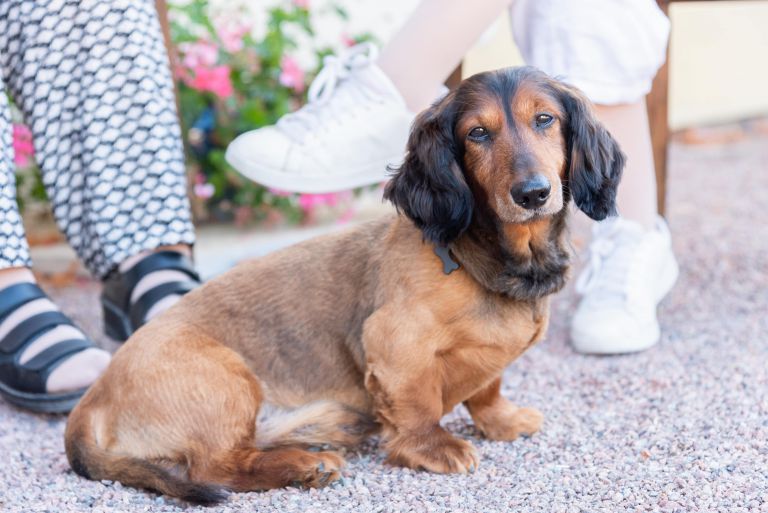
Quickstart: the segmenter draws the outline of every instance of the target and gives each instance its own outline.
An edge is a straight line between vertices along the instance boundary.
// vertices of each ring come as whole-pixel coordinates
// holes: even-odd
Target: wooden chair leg
[[[646,99],[654,158],[657,189],[657,205],[660,215],[664,216],[666,212],[667,170],[669,136],[668,113],[668,76],[669,48],[667,48],[667,58],[654,79],[651,90]],[[661,9],[668,15],[668,0],[658,0]]]
[[[461,61],[457,67],[454,70],[448,77],[445,82],[446,87],[452,90],[456,88],[460,84],[462,77],[462,62]]]
[[[168,10],[166,0],[155,0],[155,5],[164,39],[169,61],[173,62],[173,50],[171,38],[170,25],[168,17]]]
[[[170,25],[168,17],[168,10],[166,0],[155,0],[155,4],[163,36],[172,76],[176,61],[176,54],[172,43],[171,36]],[[178,89],[178,87],[174,79],[174,89],[177,111],[177,115],[180,119],[180,103]]]

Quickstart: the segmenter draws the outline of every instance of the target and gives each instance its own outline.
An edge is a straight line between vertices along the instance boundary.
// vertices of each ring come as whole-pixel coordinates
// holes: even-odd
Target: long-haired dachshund
[[[245,491],[296,485],[319,487],[338,479],[344,461],[337,452],[308,450],[311,446],[342,447],[356,444],[371,433],[380,432],[390,463],[437,472],[471,472],[479,463],[473,444],[454,436],[440,426],[441,417],[463,402],[480,432],[491,440],[509,440],[538,431],[543,417],[536,409],[519,407],[500,395],[501,374],[506,366],[544,335],[548,322],[549,296],[565,284],[569,260],[566,221],[569,199],[594,220],[615,212],[615,193],[625,158],[582,94],[530,67],[477,74],[418,116],[412,128],[405,159],[384,192],[400,214],[297,245],[258,260],[245,262],[187,295],[173,308],[135,333],[71,414],[66,431],[66,450],[72,469],[86,478],[115,480],[201,503],[220,501],[226,490]]]

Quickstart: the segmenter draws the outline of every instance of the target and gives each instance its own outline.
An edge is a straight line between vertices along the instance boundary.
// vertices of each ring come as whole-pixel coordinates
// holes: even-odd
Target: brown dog
[[[73,470],[91,479],[110,479],[203,503],[221,499],[223,489],[247,491],[292,485],[322,486],[338,478],[344,460],[335,452],[309,452],[309,445],[350,446],[377,430],[382,434],[390,463],[437,472],[470,472],[479,462],[474,446],[439,427],[441,416],[463,402],[480,431],[491,440],[511,440],[538,430],[543,416],[534,409],[517,407],[499,394],[502,369],[544,335],[548,321],[548,296],[563,287],[569,263],[565,227],[569,198],[595,220],[611,215],[624,158],[613,139],[595,118],[587,100],[578,92],[529,67],[477,74],[416,118],[404,162],[385,191],[402,214],[300,244],[258,260],[243,263],[184,297],[178,304],[132,336],[69,417],[65,446]]]

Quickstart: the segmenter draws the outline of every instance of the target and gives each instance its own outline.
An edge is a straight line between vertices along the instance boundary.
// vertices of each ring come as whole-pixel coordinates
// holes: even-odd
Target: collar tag
[[[453,271],[459,268],[460,266],[457,262],[452,259],[449,248],[444,245],[435,245],[434,250],[435,254],[440,258],[443,264],[443,270],[444,274],[449,275]]]

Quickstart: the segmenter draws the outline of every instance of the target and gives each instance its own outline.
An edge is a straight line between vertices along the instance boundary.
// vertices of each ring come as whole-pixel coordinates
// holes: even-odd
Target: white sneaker
[[[576,281],[576,291],[583,296],[572,320],[571,337],[574,348],[582,353],[610,354],[636,352],[646,349],[657,343],[660,337],[660,329],[656,315],[657,305],[674,285],[678,275],[678,266],[672,251],[669,231],[664,220],[659,216],[655,229],[646,231],[637,223],[620,218],[616,218],[596,224],[593,229],[593,241],[589,247],[590,259],[589,264]]]
[[[404,100],[393,84],[375,63],[378,51],[372,43],[364,43],[348,49],[341,55],[325,57],[324,66],[309,88],[308,103],[296,112],[283,116],[276,124],[241,134],[228,146],[226,160],[242,174],[258,183],[281,190],[311,193],[333,192],[382,182],[388,178],[387,166],[402,162],[411,123],[415,115],[407,109]]]

